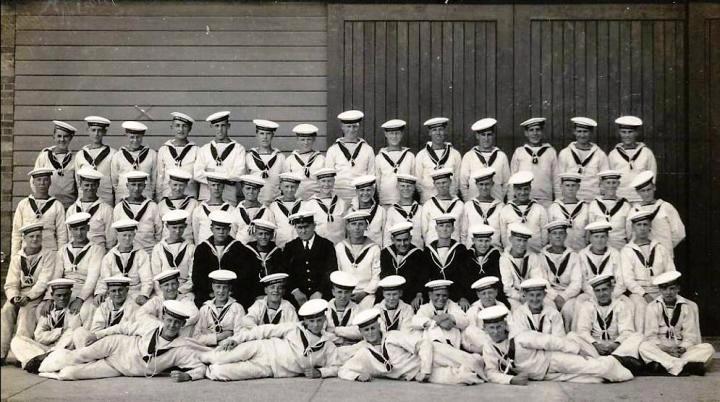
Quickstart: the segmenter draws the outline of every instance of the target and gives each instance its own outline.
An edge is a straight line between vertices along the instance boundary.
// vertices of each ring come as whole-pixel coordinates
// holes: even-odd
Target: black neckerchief
[[[221,155],[218,154],[217,149],[211,141],[210,146],[210,151],[214,161],[217,167],[221,167],[234,148],[236,143],[231,141],[228,146],[224,150]]]
[[[134,170],[138,170],[140,165],[142,164],[147,157],[150,149],[147,147],[143,147],[137,151],[129,151],[126,147],[122,147],[121,151],[127,161],[127,162],[131,164]],[[133,156],[132,152],[138,152],[137,159]]]

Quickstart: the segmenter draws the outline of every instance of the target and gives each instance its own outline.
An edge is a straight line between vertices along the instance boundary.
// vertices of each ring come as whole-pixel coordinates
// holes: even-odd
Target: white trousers
[[[644,339],[643,335],[639,333],[634,333],[625,340],[613,351],[612,355],[623,357],[623,356],[639,358],[639,347]],[[567,338],[575,342],[585,351],[594,357],[600,357],[600,356],[594,346],[579,336],[574,332],[567,333]]]
[[[585,358],[579,355],[572,354],[561,352],[550,352],[550,365],[547,373],[545,377],[546,380],[576,382],[596,382],[590,378],[604,379],[613,382],[618,382],[627,381],[633,379],[632,373],[613,357],[609,356],[605,356],[597,358]]]
[[[675,376],[679,374],[687,363],[693,362],[708,365],[712,359],[715,351],[711,344],[707,343],[702,343],[688,347],[685,353],[679,358],[674,357],[661,350],[655,342],[646,341],[641,343],[639,349],[639,353],[641,357],[646,363],[655,362],[659,363],[671,374]]]
[[[644,298],[645,297],[632,293],[629,297],[633,305],[634,309],[634,318],[635,330],[640,333],[644,333],[644,326],[645,312],[648,304]],[[654,298],[658,297],[660,293],[655,292],[656,293],[648,293]]]
[[[272,342],[267,340],[260,340],[242,343],[229,351],[213,351],[204,353],[201,357],[202,362],[209,363],[206,373],[206,377],[212,380],[223,381],[230,381],[274,377],[276,374],[272,368],[271,359],[274,358],[272,350]]]
[[[10,345],[14,332],[18,336],[24,336],[32,340],[37,321],[35,312],[40,300],[34,300],[22,307],[16,306],[7,301],[0,311],[0,358],[5,358],[10,350]]]

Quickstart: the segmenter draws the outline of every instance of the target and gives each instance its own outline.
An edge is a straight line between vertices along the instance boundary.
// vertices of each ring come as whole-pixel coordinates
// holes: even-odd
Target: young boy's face
[[[609,238],[608,232],[600,232],[596,233],[589,234],[589,241],[592,247],[597,250],[604,250],[607,246],[608,240],[608,236]]]
[[[358,238],[363,236],[366,229],[368,225],[367,221],[364,219],[357,219],[346,223],[346,230],[348,234],[348,237],[353,237]]]
[[[256,227],[255,236],[257,242],[259,246],[264,247],[269,245],[269,244],[272,240],[274,233],[274,231],[265,229],[260,229]]]
[[[159,285],[160,288],[163,294],[163,298],[166,300],[174,300],[178,297],[179,282],[177,278],[175,278],[166,281]]]
[[[213,234],[213,238],[215,242],[223,243],[229,236],[231,229],[229,225],[222,225],[211,223],[210,229]]]
[[[491,196],[491,193],[494,183],[492,178],[488,179],[485,179],[476,181],[475,183],[478,190],[479,195],[483,198],[487,198]]]
[[[541,289],[533,289],[531,290],[524,291],[525,297],[529,307],[533,309],[541,309],[543,305],[546,291]]]
[[[530,197],[531,189],[531,184],[523,184],[521,185],[514,185],[513,187],[515,196],[515,200],[519,202],[525,202],[529,201]]]
[[[335,181],[335,177],[326,177],[318,180],[318,184],[320,192],[323,194],[330,194],[333,192],[334,188]]]
[[[35,188],[36,192],[41,193],[47,193],[51,184],[51,176],[47,175],[37,176],[32,178],[33,187]]]
[[[226,302],[230,295],[231,286],[227,283],[219,283],[215,282],[211,284],[211,285],[214,296],[216,300],[222,302]]]
[[[580,183],[576,181],[570,180],[562,180],[562,192],[564,197],[571,198],[575,198],[578,191],[580,187]]]
[[[179,332],[185,324],[186,320],[175,317],[169,314],[165,313],[162,317],[162,332],[164,337],[170,338],[174,338],[178,336]]]
[[[655,186],[654,184],[650,184],[640,189],[636,189],[637,194],[640,196],[641,200],[645,202],[649,202],[654,201],[655,197]]]
[[[316,138],[315,136],[298,136],[297,139],[297,150],[301,153],[305,153],[311,151],[315,142]]]
[[[86,241],[89,229],[89,225],[84,225],[80,226],[68,228],[71,235],[73,241],[81,243]]]
[[[446,288],[442,288],[440,289],[436,289],[429,292],[430,299],[435,309],[443,309],[446,305],[449,298],[449,290]]]
[[[632,224],[633,230],[636,238],[643,239],[648,239],[650,234],[651,228],[651,222],[648,220],[642,220]]]
[[[335,304],[341,306],[341,307],[347,305],[349,302],[352,294],[352,290],[348,289],[340,288],[336,286],[332,286],[332,293],[335,300]]]
[[[400,146],[401,143],[403,138],[403,131],[401,130],[394,130],[390,131],[385,131],[385,135],[386,141],[388,146],[392,147],[396,147]]]
[[[505,320],[497,322],[487,323],[483,323],[483,328],[495,343],[504,341],[507,337],[508,333],[507,328],[507,324]]]
[[[398,289],[393,289],[391,290],[383,290],[382,294],[385,304],[388,309],[396,309],[399,304],[400,299],[402,295],[402,290]]]
[[[182,240],[182,237],[187,225],[186,223],[179,223],[177,224],[170,224],[166,225],[167,233],[167,237],[169,242],[176,242]]]
[[[534,145],[540,145],[542,141],[543,137],[543,128],[539,125],[533,125],[525,129],[525,135],[527,140],[529,144]]]
[[[172,179],[168,182],[168,186],[170,190],[172,196],[179,196],[184,195],[185,190],[187,186],[187,183],[182,181],[172,180]]]
[[[23,241],[31,248],[40,248],[42,245],[42,230],[37,230],[24,235],[23,236]]]
[[[526,252],[527,248],[528,239],[527,238],[515,235],[511,235],[509,238],[511,246],[511,249],[519,253],[525,254],[524,253]]]
[[[286,286],[285,282],[276,282],[269,285],[265,286],[264,290],[269,302],[280,302],[282,299],[285,293]]]
[[[260,191],[260,187],[245,183],[243,183],[242,187],[242,191],[246,200],[252,201],[256,201],[258,197]]]
[[[624,145],[628,145],[633,146],[636,142],[638,134],[636,130],[632,128],[622,127],[618,131],[621,141]]]
[[[135,149],[143,147],[142,146],[143,141],[144,137],[144,134],[133,133],[129,133],[127,134],[126,134],[128,142],[128,146],[129,145],[131,149]]]
[[[474,248],[477,252],[481,254],[485,254],[489,250],[492,245],[492,238],[483,236],[483,237],[474,236],[472,239]]]
[[[398,189],[401,197],[405,199],[411,199],[414,195],[415,189],[415,185],[410,183],[402,182],[398,182]]]
[[[135,230],[125,230],[117,233],[118,245],[124,248],[128,248],[132,247],[136,232]]]
[[[56,309],[59,310],[65,308],[69,304],[72,293],[72,288],[57,288],[52,291],[52,298]]]
[[[476,291],[477,296],[483,306],[484,307],[488,307],[496,305],[496,300],[498,293],[497,287],[489,287]]]
[[[450,195],[450,188],[452,180],[451,178],[447,177],[443,178],[435,179],[433,182],[439,196],[446,196]]]
[[[490,130],[475,133],[476,140],[481,150],[489,150],[494,147],[495,139],[495,135],[494,131]]]
[[[86,132],[88,136],[92,143],[97,144],[101,144],[104,137],[107,132],[107,127],[103,127],[95,125],[91,125],[93,126],[88,126]]]
[[[82,179],[80,183],[80,188],[81,194],[85,195],[89,195],[96,196],[99,186],[99,181],[91,180],[86,180]]]
[[[436,231],[438,238],[443,239],[447,239],[451,237],[454,230],[454,223],[450,222],[442,222],[444,223],[440,223],[436,224]]]
[[[591,139],[591,131],[589,128],[581,126],[575,126],[574,131],[575,136],[578,143],[584,145],[589,144]]]
[[[183,140],[187,139],[192,127],[189,123],[178,119],[176,119],[171,122],[171,129],[174,135],[175,139]]]
[[[444,143],[446,135],[446,128],[443,126],[436,126],[429,129],[429,135],[431,139],[431,141],[435,144],[439,144]]]
[[[280,189],[283,196],[293,198],[295,197],[299,186],[299,183],[298,183],[291,181],[282,181],[280,184]]]
[[[551,230],[548,234],[548,238],[551,245],[556,247],[560,247],[564,246],[567,235],[567,232],[565,228],[559,228]]]
[[[125,302],[129,291],[129,287],[124,285],[109,285],[107,292],[107,297],[111,299],[113,303],[116,307],[122,306]]]
[[[270,148],[272,145],[272,140],[274,135],[273,131],[261,129],[256,129],[256,140],[259,147],[264,148]]]
[[[224,190],[225,185],[226,184],[215,181],[208,181],[208,187],[211,194],[214,198],[221,198]]]
[[[411,234],[408,232],[403,232],[392,236],[393,244],[398,251],[402,254],[406,253],[409,249],[411,245]]]
[[[607,178],[601,179],[600,183],[601,191],[606,195],[615,195],[620,183],[620,179],[614,178]]]
[[[127,185],[128,195],[129,193],[130,198],[141,198],[146,187],[146,183],[143,181],[136,182],[134,181],[132,182],[128,182]]]
[[[670,284],[672,285],[658,287],[664,302],[667,305],[672,305],[676,303],[679,292],[681,288],[679,284]]]
[[[363,203],[368,203],[372,202],[374,194],[375,194],[375,186],[373,185],[369,185],[371,186],[366,186],[355,190],[358,197],[358,200]]]
[[[215,131],[215,140],[218,141],[224,140],[228,137],[228,133],[230,126],[231,125],[229,121],[222,121],[216,123],[212,125]]]
[[[53,134],[53,138],[58,150],[67,150],[73,138],[73,134],[63,130],[59,129],[55,129]]]
[[[612,292],[614,289],[614,281],[611,281],[600,284],[593,287],[593,291],[597,301],[601,306],[605,306],[610,304],[612,296]]]
[[[322,330],[326,322],[326,318],[324,314],[313,317],[306,317],[302,319],[304,327],[310,332],[318,337],[322,334]]]
[[[341,125],[341,129],[345,137],[354,137],[358,136],[359,132],[360,122],[355,122],[357,123],[342,123]]]
[[[369,343],[374,344],[378,343],[382,337],[382,333],[379,322],[376,320],[374,323],[365,325],[359,329],[362,335],[364,340]]]

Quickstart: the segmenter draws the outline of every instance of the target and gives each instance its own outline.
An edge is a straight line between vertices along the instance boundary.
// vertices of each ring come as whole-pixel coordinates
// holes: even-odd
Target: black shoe
[[[646,367],[645,374],[647,376],[670,376],[670,375],[667,371],[660,363],[656,362],[650,362],[644,367]]]
[[[642,374],[645,370],[645,366],[643,362],[639,359],[629,356],[617,356],[613,355],[613,357],[617,359],[621,364],[633,374],[633,376],[638,376]]]
[[[679,376],[687,376],[691,375],[704,376],[706,372],[705,364],[697,362],[688,362],[683,368]]]
[[[29,360],[25,365],[24,370],[32,374],[37,374],[39,373],[39,369],[41,364],[44,360],[50,353],[49,352],[35,357]]]
[[[6,359],[4,358],[0,358],[0,366],[5,366],[6,364]]]

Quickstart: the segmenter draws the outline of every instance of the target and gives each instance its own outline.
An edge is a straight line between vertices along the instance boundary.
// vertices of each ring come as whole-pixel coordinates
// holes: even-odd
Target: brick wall
[[[15,30],[16,22],[14,1],[3,1],[1,5],[2,33],[0,41],[1,60],[0,83],[1,118],[0,124],[0,249],[6,255],[0,274],[3,284],[7,265],[9,261],[10,238],[12,215],[13,133],[14,118],[15,72]]]

